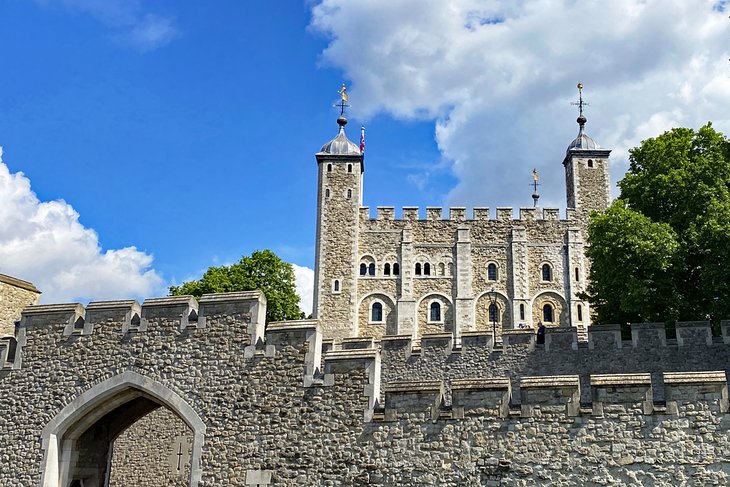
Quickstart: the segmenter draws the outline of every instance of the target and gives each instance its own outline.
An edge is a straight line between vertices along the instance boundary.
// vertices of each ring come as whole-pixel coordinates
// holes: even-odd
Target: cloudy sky
[[[165,295],[168,285],[199,277],[208,266],[230,263],[256,249],[269,248],[294,264],[305,310],[311,306],[316,174],[315,151],[337,132],[332,104],[343,81],[351,88],[350,137],[356,141],[360,124],[367,126],[365,204],[369,206],[531,206],[530,171],[536,167],[541,176],[541,206],[565,208],[562,156],[577,131],[576,83],[584,83],[589,134],[612,153],[613,183],[626,171],[628,149],[674,126],[697,127],[707,122],[730,134],[730,22],[727,1],[707,0],[533,0],[369,0],[186,2],[163,0],[9,0],[0,6],[3,29],[0,47],[0,143],[4,150],[0,181],[0,272],[33,281],[43,292],[44,302]]]

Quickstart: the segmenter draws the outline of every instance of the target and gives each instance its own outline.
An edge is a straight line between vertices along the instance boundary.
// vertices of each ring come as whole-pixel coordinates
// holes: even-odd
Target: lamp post
[[[493,286],[488,294],[490,299],[491,305],[489,310],[489,314],[492,321],[493,329],[493,339],[495,346],[497,342],[496,331],[496,316],[497,312],[496,305],[496,300],[497,294]],[[492,313],[492,309],[494,309],[494,313]]]

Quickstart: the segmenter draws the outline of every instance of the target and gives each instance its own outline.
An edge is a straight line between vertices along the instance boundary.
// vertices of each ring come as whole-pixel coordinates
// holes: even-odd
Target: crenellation
[[[85,308],[86,314],[86,320],[90,326],[103,325],[108,322],[111,323],[122,323],[124,334],[132,325],[133,318],[139,319],[141,315],[141,305],[135,300],[117,300],[113,301],[94,301],[89,303]]]
[[[513,330],[507,330],[502,332],[502,338],[504,347],[521,346],[527,346],[527,350],[534,350],[536,339],[535,331],[531,329],[515,329]]]
[[[592,393],[592,413],[596,416],[603,416],[605,412],[613,412],[617,409],[609,406],[619,406],[619,412],[625,413],[627,409],[640,408],[645,415],[653,414],[653,395],[651,374],[647,373],[627,374],[590,374],[590,385]]]
[[[146,331],[150,326],[151,322],[157,322],[168,321],[178,324],[179,330],[185,330],[191,323],[190,319],[191,313],[197,322],[198,303],[193,296],[169,296],[160,298],[150,298],[143,300],[141,312],[141,321],[138,331]],[[129,331],[135,331],[131,327]]]
[[[442,212],[443,208],[439,207],[426,207],[426,220],[429,221],[437,221],[442,220]]]
[[[434,420],[438,418],[444,394],[444,383],[440,380],[424,380],[422,381],[401,381],[389,383],[385,387],[385,421],[394,421],[415,414],[425,418]]]
[[[370,208],[366,206],[360,206],[359,209],[359,219],[361,223],[365,221],[367,221],[371,219],[370,214]]]
[[[578,350],[577,327],[559,328],[546,328],[545,339],[545,351],[561,352],[568,350]]]
[[[578,415],[580,408],[580,386],[579,375],[562,375],[560,376],[534,376],[522,377],[520,381],[521,417],[532,417],[538,409],[548,411],[565,411],[566,415],[570,417]]]
[[[537,213],[537,209],[535,208],[520,208],[519,211],[519,220],[524,221],[533,221],[536,219]]]
[[[597,349],[601,350],[616,349],[621,349],[622,347],[621,325],[617,324],[608,324],[606,325],[597,325],[591,326],[588,330],[588,345],[590,350]]]
[[[490,207],[474,207],[472,211],[473,216],[473,220],[477,221],[488,220],[490,219]]]
[[[728,413],[728,391],[727,376],[725,371],[701,371],[699,372],[663,372],[663,378],[668,414],[679,414],[679,408],[688,403],[712,403],[716,408],[717,412]]]
[[[466,207],[449,207],[449,220],[458,222],[462,222],[466,220]]]
[[[419,207],[408,206],[410,207],[402,207],[402,216],[403,220],[408,221],[419,221]]]
[[[21,328],[40,327],[52,325],[59,325],[63,327],[63,335],[68,336],[76,334],[89,334],[91,331],[90,327],[85,323],[86,310],[81,303],[62,303],[64,304],[32,305],[23,309],[21,317]]]
[[[711,346],[713,341],[710,321],[692,321],[676,322],[676,336],[678,347],[694,346],[701,345]]]
[[[452,419],[463,419],[469,416],[507,418],[509,414],[511,393],[511,380],[506,377],[493,378],[456,379],[451,382],[452,406]]]
[[[631,325],[632,344],[634,348],[643,348],[666,347],[666,331],[664,323],[632,323]]]
[[[513,218],[513,207],[497,207],[496,212],[496,219],[499,221],[511,221]]]
[[[376,220],[384,220],[391,221],[395,219],[395,211],[394,207],[390,206],[377,206],[377,213]]]
[[[557,208],[544,208],[543,211],[543,219],[547,221],[558,221],[560,220],[559,213],[559,209]]]

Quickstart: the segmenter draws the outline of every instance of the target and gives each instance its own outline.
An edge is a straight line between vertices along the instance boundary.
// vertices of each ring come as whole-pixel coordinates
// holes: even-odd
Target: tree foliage
[[[629,171],[619,184],[621,195],[605,212],[592,214],[588,230],[588,255],[592,262],[587,297],[596,308],[598,322],[615,322],[662,321],[730,318],[730,273],[726,269],[730,253],[730,142],[709,123],[696,131],[686,128],[678,128],[642,142],[640,146],[631,150]]]
[[[240,261],[229,266],[210,267],[200,279],[183,283],[181,286],[170,286],[170,295],[192,295],[199,298],[202,294],[254,290],[259,289],[264,292],[267,299],[267,322],[294,319],[302,319],[304,315],[299,308],[299,298],[296,293],[294,272],[291,264],[282,261],[276,254],[269,250],[254,251],[250,256],[243,256]]]

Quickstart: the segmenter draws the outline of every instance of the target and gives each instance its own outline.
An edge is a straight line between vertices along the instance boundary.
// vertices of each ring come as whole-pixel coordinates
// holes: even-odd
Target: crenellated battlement
[[[392,206],[377,206],[375,216],[371,216],[370,207],[360,206],[359,211],[361,221],[401,221],[405,222],[424,221],[448,221],[455,222],[492,221],[573,221],[575,212],[571,209],[567,210],[565,219],[561,220],[559,208],[539,208],[527,207],[519,208],[516,218],[512,207],[498,207],[493,214],[488,207],[473,207],[470,213],[466,207],[426,207],[423,213],[419,207],[406,206],[401,208],[400,218],[396,216],[396,209]]]

